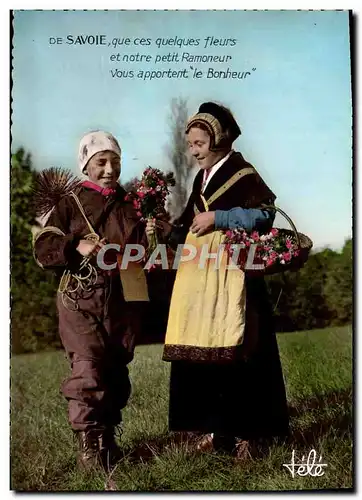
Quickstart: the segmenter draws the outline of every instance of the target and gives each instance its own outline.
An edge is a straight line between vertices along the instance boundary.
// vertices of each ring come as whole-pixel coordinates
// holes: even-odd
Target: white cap
[[[103,151],[112,151],[121,157],[121,149],[118,142],[112,134],[102,131],[95,131],[87,134],[81,139],[79,147],[78,160],[79,167],[82,173],[88,162],[96,153]]]

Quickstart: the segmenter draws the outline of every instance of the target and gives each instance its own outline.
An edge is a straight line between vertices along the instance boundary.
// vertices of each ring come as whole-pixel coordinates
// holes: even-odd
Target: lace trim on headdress
[[[188,132],[191,127],[197,122],[201,122],[205,124],[214,142],[214,145],[217,146],[224,137],[224,136],[220,122],[212,115],[208,113],[198,113],[192,117],[189,121],[187,125],[186,132]]]

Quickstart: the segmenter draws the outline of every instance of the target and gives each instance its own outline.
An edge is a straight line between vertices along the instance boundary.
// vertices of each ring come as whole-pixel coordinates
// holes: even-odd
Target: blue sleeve
[[[228,229],[243,228],[247,231],[255,230],[262,231],[269,231],[272,227],[275,216],[275,211],[271,210],[251,209],[244,209],[239,206],[228,211],[215,210],[215,229]]]

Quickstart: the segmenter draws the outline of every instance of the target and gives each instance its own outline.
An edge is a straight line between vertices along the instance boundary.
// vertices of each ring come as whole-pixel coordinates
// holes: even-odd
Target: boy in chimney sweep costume
[[[142,302],[148,300],[147,286],[141,265],[136,266],[136,272],[120,271],[118,267],[111,271],[100,269],[96,263],[96,255],[105,243],[116,243],[123,249],[127,243],[148,245],[145,227],[137,215],[131,203],[124,200],[126,193],[118,183],[121,167],[121,151],[117,139],[102,130],[86,134],[80,142],[78,162],[81,173],[89,178],[83,181],[70,180],[69,174],[51,171],[38,182],[37,199],[44,206],[43,214],[51,208],[51,213],[43,230],[38,233],[34,240],[34,254],[37,261],[44,269],[55,270],[61,278],[57,299],[60,338],[71,364],[71,375],[62,383],[62,393],[68,401],[69,422],[78,436],[79,446],[78,463],[87,469],[99,464],[105,466],[116,460],[119,451],[114,438],[114,430],[121,422],[121,409],[125,407],[131,391],[127,365],[132,360],[136,335],[139,330]],[[107,250],[104,260],[109,264],[117,262],[117,253]]]

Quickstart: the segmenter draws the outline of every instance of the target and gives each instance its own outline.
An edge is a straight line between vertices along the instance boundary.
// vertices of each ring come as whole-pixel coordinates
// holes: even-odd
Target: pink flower
[[[272,228],[271,231],[270,231],[273,237],[277,236],[279,232],[277,228]]]
[[[290,253],[291,252],[284,252],[282,255],[283,259],[287,262],[289,262],[290,261],[292,257]]]
[[[292,244],[291,240],[289,239],[287,239],[285,245],[286,243],[286,247],[289,249],[291,249],[293,245]]]
[[[137,211],[136,214],[139,218],[140,217],[142,216],[142,213],[139,211]]]
[[[139,197],[139,198],[143,199],[145,197],[145,193],[140,191],[140,192],[137,193]]]
[[[250,236],[255,242],[258,242],[260,239],[259,233],[257,231],[253,231]]]
[[[270,257],[267,259],[266,265],[267,263],[267,266],[270,266],[274,264],[275,263],[275,259]]]

